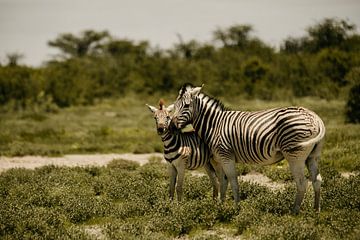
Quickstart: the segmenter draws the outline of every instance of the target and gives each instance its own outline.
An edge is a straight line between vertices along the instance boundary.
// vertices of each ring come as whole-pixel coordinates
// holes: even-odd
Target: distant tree
[[[10,66],[15,67],[13,66],[18,66],[19,64],[19,59],[20,61],[23,57],[24,59],[24,55],[16,52],[14,53],[10,53],[6,55],[8,64],[6,65]]]
[[[205,44],[199,47],[198,48],[195,54],[194,53],[194,58],[199,59],[205,59],[209,60],[213,58],[216,52],[214,46],[207,44]]]
[[[332,18],[325,18],[324,20],[314,26],[308,28],[307,30],[309,35],[309,39],[307,44],[309,45],[310,51],[317,52],[324,48],[337,47],[341,46],[345,40],[349,35],[355,28],[355,24],[351,24],[345,20],[339,20]]]
[[[221,47],[231,49],[234,53],[238,54],[238,50],[242,52],[249,56],[250,55],[255,55],[260,57],[264,59],[270,60],[273,56],[274,50],[261,41],[260,39],[251,35],[253,31],[253,27],[250,25],[244,24],[246,25],[235,25],[231,26],[225,30],[219,29],[213,32],[213,39],[218,42],[221,42],[223,46]],[[233,51],[236,50],[236,52]]]
[[[260,85],[260,83],[265,77],[269,70],[268,66],[265,65],[259,58],[253,57],[244,62],[242,68],[244,79],[246,82],[245,89],[244,89],[248,96],[253,97],[255,93],[256,89],[256,87]]]
[[[360,84],[355,84],[350,90],[348,99],[346,107],[346,117],[348,122],[355,123],[360,123]]]
[[[218,29],[215,31],[213,33],[214,40],[219,41],[223,44],[224,47],[236,47],[243,50],[251,39],[250,34],[253,30],[253,27],[250,25],[234,25],[224,30]]]
[[[316,53],[326,48],[335,48],[352,51],[352,47],[355,47],[359,42],[358,38],[354,38],[354,31],[357,27],[353,24],[352,24],[345,20],[340,20],[333,18],[326,18],[313,26],[307,27],[307,35],[303,37],[299,38],[289,38],[285,40],[281,47],[281,52],[292,53],[305,52]]]
[[[138,44],[136,44],[132,41],[123,39],[119,40],[112,40],[103,46],[106,52],[113,56],[121,56],[129,54],[134,54],[138,56],[142,56],[146,55],[149,47],[149,43],[147,41],[143,41]]]
[[[226,32],[223,30],[219,28],[213,32],[213,37],[215,41],[220,41],[224,47],[227,47],[229,45],[228,40],[227,32]]]
[[[179,43],[174,45],[175,51],[175,53],[186,59],[192,59],[198,49],[199,49],[200,45],[199,43],[194,40],[190,40],[189,42],[185,42],[180,34],[177,34],[179,41]]]
[[[283,52],[292,54],[297,53],[303,50],[303,46],[304,38],[300,38],[288,37],[288,38],[284,40],[280,47],[280,51]]]
[[[55,47],[61,50],[64,55],[70,57],[83,57],[91,53],[93,53],[102,48],[105,40],[110,38],[109,32],[105,31],[97,32],[92,30],[88,30],[81,33],[80,36],[76,36],[70,33],[60,34],[55,40],[47,42],[50,47]]]
[[[349,36],[344,43],[342,47],[343,50],[349,52],[360,52],[360,35],[358,34],[354,34],[350,36]]]
[[[347,84],[345,76],[349,71],[351,67],[349,55],[346,52],[335,49],[325,49],[318,53],[318,62],[317,64],[319,72],[328,78],[339,86],[343,86]]]

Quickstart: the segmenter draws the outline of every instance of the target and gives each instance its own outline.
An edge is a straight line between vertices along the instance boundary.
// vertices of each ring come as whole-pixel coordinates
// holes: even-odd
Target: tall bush
[[[360,84],[355,84],[350,90],[348,99],[346,107],[346,115],[348,122],[355,123],[360,123]]]

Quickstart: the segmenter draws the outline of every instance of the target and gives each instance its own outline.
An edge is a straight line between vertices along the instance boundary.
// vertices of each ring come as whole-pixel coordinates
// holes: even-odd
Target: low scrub
[[[356,239],[360,230],[360,174],[344,178],[330,166],[324,166],[323,171],[322,212],[318,214],[314,213],[312,207],[313,194],[309,189],[299,216],[290,215],[290,211],[295,193],[295,185],[288,181],[284,190],[274,192],[265,187],[247,182],[239,181],[241,200],[239,207],[234,207],[231,192],[224,204],[212,199],[210,183],[207,177],[201,177],[186,175],[184,189],[184,200],[180,202],[168,200],[168,179],[165,164],[155,159],[142,166],[134,163],[121,160],[115,160],[105,167],[78,167],[74,168],[47,166],[33,170],[12,169],[0,174],[0,238],[5,239],[23,238],[28,239],[48,238],[46,239],[90,239],[85,226],[96,226],[108,239],[167,239],[184,235],[188,235],[197,239],[202,239],[204,231],[220,228],[233,230],[225,231],[224,237],[239,235],[245,239],[335,239],[339,237],[346,239]]]

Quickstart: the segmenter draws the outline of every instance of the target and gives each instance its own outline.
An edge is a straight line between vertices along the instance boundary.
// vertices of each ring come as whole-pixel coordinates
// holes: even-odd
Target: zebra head
[[[175,128],[180,129],[184,128],[187,125],[191,123],[193,115],[193,107],[194,109],[193,103],[195,98],[200,92],[203,86],[199,87],[195,87],[191,84],[188,83],[183,85],[179,92],[179,94],[174,104],[174,112],[172,120],[172,124]]]
[[[167,107],[166,107],[163,100],[160,100],[159,103],[159,109],[153,106],[146,104],[146,105],[149,109],[154,115],[154,117],[156,124],[157,133],[160,135],[161,135],[168,131],[171,120],[170,113],[173,109],[174,104]]]

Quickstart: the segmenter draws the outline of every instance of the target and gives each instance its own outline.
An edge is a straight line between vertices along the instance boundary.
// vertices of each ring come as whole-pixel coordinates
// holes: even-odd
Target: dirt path
[[[159,157],[165,162],[161,153],[139,154],[126,153],[124,154],[86,154],[82,155],[78,154],[69,155],[65,155],[61,157],[32,156],[14,157],[0,157],[0,173],[9,169],[14,168],[22,168],[33,169],[47,165],[66,166],[74,167],[77,166],[105,166],[110,162],[115,159],[122,159],[126,160],[135,161],[142,165],[148,162],[151,157]],[[239,178],[243,179],[242,180],[260,184],[260,185],[268,187],[273,190],[279,190],[284,188],[284,184],[278,183],[273,182],[267,177],[259,173],[253,172]],[[202,175],[202,173],[193,172],[194,175]]]
[[[105,166],[110,162],[115,159],[121,159],[135,161],[142,165],[148,162],[149,158],[154,157],[158,157],[163,158],[163,154],[158,153],[144,154],[138,154],[126,153],[124,154],[101,154],[67,155],[60,157],[29,156],[17,157],[0,157],[0,172],[7,170],[11,168],[24,168],[33,169],[47,165],[66,166],[74,167],[75,166]]]

